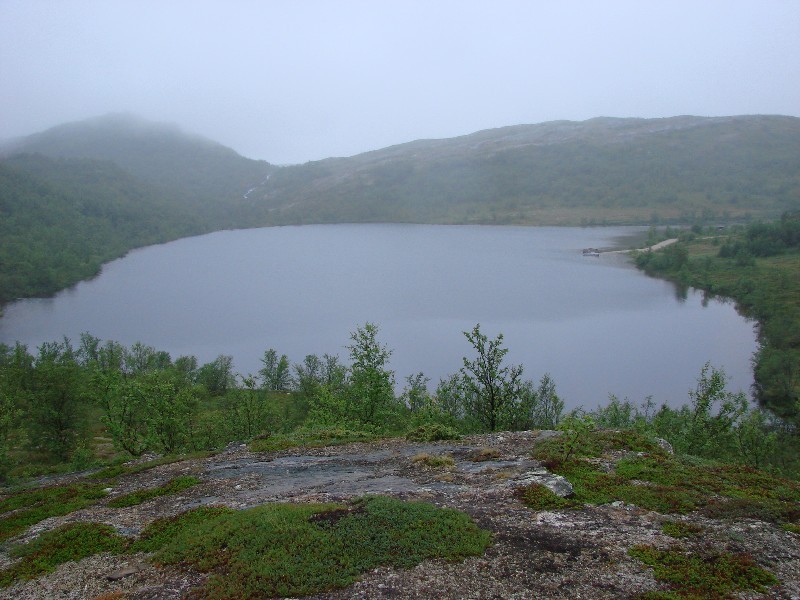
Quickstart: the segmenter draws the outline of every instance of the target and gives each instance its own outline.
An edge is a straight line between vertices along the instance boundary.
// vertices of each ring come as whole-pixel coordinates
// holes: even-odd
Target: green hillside
[[[169,206],[158,192],[134,178],[113,163],[81,159],[52,159],[37,155],[20,155],[0,163],[0,304],[19,297],[46,296],[97,273],[103,263],[123,255],[130,249],[178,238],[205,230],[202,222]]]
[[[800,206],[800,118],[755,116],[717,118],[679,117],[667,119],[595,119],[584,122],[558,122],[502,128],[446,140],[419,141],[343,159],[330,159],[282,169],[273,174],[258,196],[260,202],[254,209],[264,221],[284,223],[398,221],[445,223],[509,223],[551,225],[677,223],[774,217]]]
[[[240,198],[250,189],[264,180],[274,167],[265,162],[244,158],[231,149],[202,137],[185,133],[174,125],[150,122],[130,115],[113,114],[84,121],[62,125],[17,141],[5,149],[5,154],[34,153],[56,158],[80,158],[111,161],[134,177],[158,190],[169,200],[201,211],[200,217],[210,220],[214,228],[232,226],[227,220],[229,211],[224,202]]]

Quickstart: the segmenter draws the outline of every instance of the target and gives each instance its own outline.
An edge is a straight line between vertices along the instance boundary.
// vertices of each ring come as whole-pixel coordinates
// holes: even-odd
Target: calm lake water
[[[596,407],[612,393],[638,402],[651,394],[657,403],[682,404],[706,361],[724,369],[731,378],[729,389],[747,391],[752,383],[750,360],[756,346],[753,324],[737,314],[731,304],[702,301],[702,293],[691,291],[681,299],[672,284],[644,276],[623,255],[581,256],[581,248],[612,246],[618,237],[638,231],[630,228],[551,228],[397,225],[331,225],[224,231],[138,250],[105,266],[98,277],[48,299],[23,300],[7,306],[0,323],[0,342],[23,341],[31,347],[66,336],[77,342],[81,331],[128,345],[140,341],[176,356],[194,354],[202,364],[221,354],[232,355],[238,373],[257,373],[265,349],[274,348],[299,363],[306,354],[339,354],[346,362],[350,331],[369,320],[380,326],[380,340],[393,350],[391,365],[401,385],[406,376],[421,371],[432,379],[430,387],[462,365],[461,357],[473,353],[462,332],[479,322],[488,336],[504,333],[510,363],[524,364],[526,377],[536,380],[549,371],[568,407]]]

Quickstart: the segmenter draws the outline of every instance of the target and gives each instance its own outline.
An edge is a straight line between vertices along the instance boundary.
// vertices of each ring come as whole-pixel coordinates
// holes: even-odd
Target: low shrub
[[[669,585],[675,597],[706,598],[727,598],[735,592],[751,590],[764,593],[768,587],[778,583],[777,578],[771,573],[758,566],[749,555],[725,553],[694,553],[686,552],[679,548],[660,550],[652,546],[640,545],[630,549],[628,554],[654,569],[655,579]],[[650,598],[659,598],[658,594],[649,594]]]

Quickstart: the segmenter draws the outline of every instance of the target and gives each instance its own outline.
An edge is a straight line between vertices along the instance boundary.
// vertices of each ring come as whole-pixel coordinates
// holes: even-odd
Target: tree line
[[[759,348],[754,358],[755,398],[763,405],[782,417],[798,422],[800,418],[800,277],[800,212],[784,213],[780,220],[772,223],[756,223],[727,232],[699,235],[697,230],[683,233],[683,241],[659,252],[638,254],[636,264],[649,273],[671,279],[682,285],[703,289],[710,294],[734,299],[739,310],[757,321]]]
[[[389,368],[390,350],[378,340],[379,327],[368,322],[351,333],[347,363],[333,355],[309,355],[295,365],[272,347],[264,352],[260,372],[244,376],[234,372],[232,357],[223,355],[201,366],[194,356],[172,357],[140,342],[128,347],[83,333],[76,347],[68,340],[43,344],[32,354],[24,345],[0,346],[0,478],[36,473],[54,467],[83,469],[117,456],[140,456],[146,452],[166,454],[218,449],[233,441],[245,442],[293,432],[334,432],[373,436],[424,434],[434,439],[491,431],[560,428],[574,433],[589,428],[635,428],[654,436],[665,437],[681,451],[698,456],[729,459],[792,474],[795,470],[796,429],[767,411],[750,407],[744,395],[726,392],[724,373],[706,365],[688,404],[678,409],[654,406],[648,399],[641,405],[612,398],[594,411],[576,410],[566,415],[552,379],[546,373],[536,382],[525,378],[523,366],[506,364],[502,333],[492,338],[482,332],[479,324],[463,333],[472,350],[458,372],[440,380],[434,391],[429,389],[430,380],[422,372],[407,377],[401,393],[395,393],[395,373]],[[101,448],[106,438],[114,450]]]

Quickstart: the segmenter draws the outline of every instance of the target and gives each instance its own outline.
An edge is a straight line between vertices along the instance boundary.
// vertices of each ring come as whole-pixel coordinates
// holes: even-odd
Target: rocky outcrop
[[[572,496],[573,488],[565,478],[551,473],[531,455],[534,446],[553,432],[516,432],[469,437],[455,442],[412,443],[399,439],[334,447],[255,454],[242,445],[233,445],[215,456],[172,463],[118,478],[107,499],[85,509],[40,522],[18,538],[23,541],[66,522],[87,521],[109,524],[125,536],[137,536],[150,521],[208,504],[243,509],[271,502],[345,501],[370,493],[424,501],[464,511],[492,535],[492,544],[484,555],[457,563],[427,561],[410,570],[379,567],[348,588],[312,596],[319,599],[372,598],[626,598],[664,588],[653,576],[653,571],[627,552],[636,545],[672,548],[677,541],[662,532],[663,523],[674,520],[696,524],[704,533],[702,538],[681,542],[685,548],[710,548],[727,552],[747,552],[782,582],[763,595],[749,591],[747,597],[800,598],[800,536],[769,523],[745,519],[721,522],[698,514],[670,517],[620,501],[561,510],[534,511],[519,500],[518,490],[537,482],[562,497]],[[61,565],[56,572],[0,591],[0,596],[17,600],[37,598],[181,598],[206,577],[189,569],[155,567],[145,555],[99,555]],[[181,475],[193,475],[203,482],[181,492],[122,509],[108,507],[110,499],[138,490],[158,486]],[[598,458],[611,469],[621,453]],[[452,458],[442,461],[418,460],[421,455]]]

